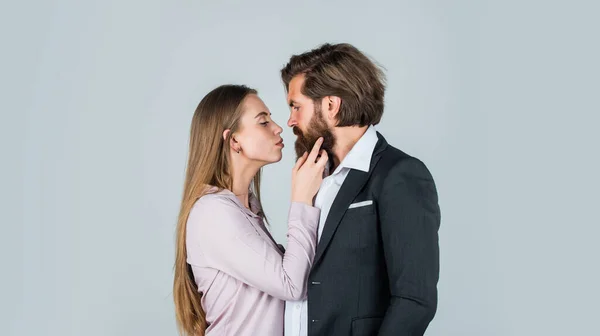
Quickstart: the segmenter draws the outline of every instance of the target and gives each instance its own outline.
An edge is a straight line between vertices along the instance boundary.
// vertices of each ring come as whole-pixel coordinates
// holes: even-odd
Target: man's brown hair
[[[327,96],[336,96],[341,98],[340,110],[337,115],[337,127],[352,126],[364,126],[379,124],[384,108],[385,76],[382,70],[368,57],[355,47],[347,43],[333,44],[328,43],[299,55],[293,55],[288,63],[280,72],[287,91],[291,80],[298,75],[305,75],[305,81],[301,92],[312,99],[316,104],[320,104],[320,99]]]

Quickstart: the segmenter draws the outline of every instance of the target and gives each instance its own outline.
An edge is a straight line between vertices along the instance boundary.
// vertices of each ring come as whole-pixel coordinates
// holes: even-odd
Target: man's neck
[[[351,126],[349,127],[335,127],[332,131],[335,137],[335,145],[333,149],[333,164],[330,173],[333,173],[340,164],[355,145],[366,132],[369,126],[357,127],[359,126]]]

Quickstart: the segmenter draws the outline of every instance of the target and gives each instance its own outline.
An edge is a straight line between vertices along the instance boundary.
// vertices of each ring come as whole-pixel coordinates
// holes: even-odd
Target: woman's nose
[[[283,130],[282,127],[279,126],[279,125],[275,123],[276,127],[275,130],[275,134],[277,135],[281,134]]]

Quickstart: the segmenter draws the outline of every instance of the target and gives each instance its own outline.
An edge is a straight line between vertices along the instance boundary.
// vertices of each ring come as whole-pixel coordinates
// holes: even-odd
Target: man
[[[437,310],[437,285],[439,274],[438,232],[440,220],[437,191],[432,176],[422,162],[393,147],[373,128],[381,119],[384,107],[385,78],[381,70],[359,50],[348,44],[326,44],[303,54],[293,56],[281,72],[291,112],[288,124],[297,136],[296,151],[298,157],[310,149],[319,136],[325,138],[322,147],[328,153],[330,165],[315,201],[315,206],[321,209],[316,255],[308,278],[307,301],[286,302],[285,336],[378,335],[382,336],[423,335]]]

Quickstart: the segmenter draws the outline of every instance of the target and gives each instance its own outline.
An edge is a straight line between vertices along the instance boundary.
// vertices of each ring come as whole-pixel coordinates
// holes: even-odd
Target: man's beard
[[[295,144],[295,148],[297,159],[301,157],[306,152],[310,153],[315,143],[319,137],[323,137],[323,142],[321,146],[321,149],[326,151],[329,158],[329,162],[333,162],[332,159],[333,149],[335,142],[335,137],[327,125],[321,113],[321,107],[320,104],[315,106],[315,110],[313,116],[310,121],[306,132],[302,132],[297,126],[293,126],[293,132],[297,137]]]

